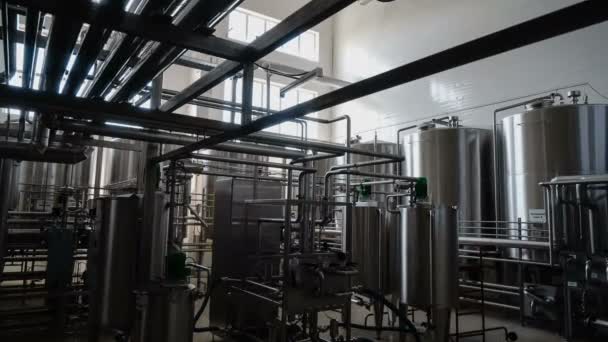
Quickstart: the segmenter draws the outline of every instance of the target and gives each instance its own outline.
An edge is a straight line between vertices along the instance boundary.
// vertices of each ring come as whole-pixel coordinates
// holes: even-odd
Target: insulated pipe
[[[59,148],[51,147],[42,152],[30,144],[25,143],[3,142],[0,145],[0,155],[6,158],[12,158],[18,160],[37,161],[57,163],[74,164],[83,161],[87,159],[84,149],[78,148]]]

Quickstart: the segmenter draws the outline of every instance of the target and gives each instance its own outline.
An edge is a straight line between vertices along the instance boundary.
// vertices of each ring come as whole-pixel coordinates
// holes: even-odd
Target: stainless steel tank
[[[122,196],[120,197],[106,197],[93,200],[93,207],[95,211],[95,218],[88,251],[87,283],[90,291],[90,308],[89,321],[91,329],[91,337],[98,341],[103,340],[109,335],[114,335],[116,331],[128,333],[132,327],[135,310],[134,290],[136,289],[136,261],[138,257],[138,227],[140,220],[141,198],[136,196]]]
[[[356,281],[357,284],[384,294],[388,291],[389,274],[388,263],[388,244],[389,228],[384,223],[386,211],[379,207],[377,202],[359,202],[353,207],[352,212],[353,217],[352,224],[351,244],[352,248],[351,253],[353,262],[357,263],[357,268],[359,273]]]
[[[386,196],[394,192],[392,184],[378,184],[371,187],[371,193],[367,199],[360,198],[352,210],[352,233],[351,240],[353,261],[359,264],[359,281],[366,287],[383,294],[388,294],[390,290],[389,254],[389,237],[392,231],[397,230],[398,224],[395,214],[388,212],[386,205]],[[352,148],[373,152],[397,155],[397,144],[379,141],[366,142],[353,144]],[[389,163],[356,168],[360,171],[380,174],[393,175],[398,175],[398,163]],[[351,158],[351,163],[358,163],[373,160],[373,157],[353,154]],[[363,182],[379,180],[356,176],[351,176],[351,187]],[[337,178],[344,182],[346,177],[342,176]],[[345,163],[345,158],[341,158],[340,163]]]
[[[492,131],[484,129],[461,127],[433,127],[426,129],[421,129],[403,137],[402,150],[405,159],[402,165],[402,176],[427,177],[429,201],[434,204],[458,206],[460,219],[473,221],[494,220],[494,208],[492,162]]]
[[[398,273],[400,277],[400,302],[421,309],[431,310],[433,330],[435,336],[434,341],[449,341],[450,310],[458,305],[458,232],[457,209],[450,206],[440,206],[434,208],[426,204],[418,204],[413,207],[403,205],[400,209],[401,222],[399,236],[400,260]]]
[[[58,187],[66,187],[86,188],[94,186],[96,154],[93,149],[86,150],[87,160],[81,162],[76,164],[66,164],[23,161],[19,163],[16,172],[18,176],[16,184],[18,188],[19,209],[24,211],[33,210],[46,210],[42,207],[46,198],[47,203],[52,203],[52,195]]]
[[[543,192],[538,182],[549,181],[556,176],[608,174],[608,138],[606,134],[608,127],[608,105],[575,104],[551,106],[545,103],[542,108],[532,108],[522,113],[511,115],[502,119],[498,131],[500,179],[502,179],[500,201],[502,210],[501,219],[515,222],[519,217],[523,222],[535,221],[534,227],[542,228],[542,220],[536,220],[539,212],[544,212]],[[546,252],[523,251],[522,258],[546,261],[548,257]],[[597,208],[602,212],[595,217],[604,219],[608,214],[608,206],[605,202]],[[603,235],[604,245],[608,245],[608,231],[604,231]],[[508,250],[509,256],[518,257],[518,250]],[[524,239],[528,237],[527,231],[521,231]],[[511,234],[518,239],[518,233],[515,229]],[[598,222],[598,226],[606,227],[606,222]],[[560,241],[563,237],[556,234],[555,241]]]
[[[162,284],[159,288],[152,291],[149,295],[149,304],[147,309],[148,321],[145,337],[137,336],[139,341],[156,342],[193,342],[194,314],[194,303],[196,299],[194,295],[194,286],[189,284]]]
[[[137,186],[137,180],[143,167],[142,152],[138,151],[123,150],[115,149],[105,148],[103,152],[103,158],[104,164],[102,169],[101,184],[103,186],[118,187],[129,187],[133,188]],[[129,140],[117,139],[114,141],[133,144],[143,149],[143,142],[136,142]]]
[[[398,154],[398,145],[394,143],[379,141],[368,141],[351,145],[352,148],[373,152],[396,155]],[[356,168],[358,171],[392,175],[399,175],[398,163],[389,163],[387,164],[375,165]],[[374,185],[369,200],[376,201],[383,204],[386,200],[386,195],[387,195],[393,192],[393,187],[390,183],[383,185]],[[372,160],[377,158],[363,155],[351,154],[351,163],[358,163]],[[363,181],[370,180],[378,180],[376,179],[368,179],[365,177],[355,176],[351,176],[351,185],[355,185]],[[343,180],[346,177],[342,176]]]

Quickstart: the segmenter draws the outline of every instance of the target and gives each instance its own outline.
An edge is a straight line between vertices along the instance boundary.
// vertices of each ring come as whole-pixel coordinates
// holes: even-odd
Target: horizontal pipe
[[[186,145],[197,141],[196,137],[180,134],[174,134],[155,131],[151,131],[122,127],[103,125],[96,125],[84,122],[72,120],[64,120],[58,127],[63,130],[79,132],[118,138],[175,145]],[[240,143],[227,143],[217,145],[212,149],[221,151],[250,154],[263,155],[267,155],[280,158],[286,158],[290,159],[303,157],[302,153],[285,149],[280,149]]]
[[[231,286],[230,288],[237,291],[251,296],[264,301],[268,303],[272,304],[276,306],[280,306],[283,304],[280,302],[272,299],[257,293],[240,288],[239,287]]]
[[[240,159],[221,157],[209,155],[193,154],[189,157],[196,159],[228,163],[266,167],[288,169],[299,171],[303,171],[316,172],[316,170],[308,168],[295,166],[288,164],[273,163],[271,162],[255,161],[244,159]]]
[[[259,176],[240,174],[222,173],[218,172],[206,171],[204,166],[186,165],[184,168],[186,172],[202,175],[207,175],[212,176],[233,178],[244,179],[255,179],[267,181],[287,182],[287,179],[283,178],[279,178]]]
[[[484,287],[484,291],[500,294],[510,295],[511,296],[520,296],[520,292],[515,292],[491,288]],[[476,290],[481,290],[481,286],[468,285],[460,284],[459,286],[460,288]]]
[[[483,260],[487,261],[491,261],[509,263],[514,264],[533,265],[538,266],[551,267],[552,265],[550,263],[538,262],[526,260],[512,259],[506,258],[484,257],[483,256]],[[464,255],[459,255],[459,258],[476,260],[480,260],[478,256]]]
[[[500,303],[485,300],[482,302],[481,300],[477,299],[462,297],[460,297],[459,300],[471,303],[481,304],[504,308],[512,310],[518,311],[521,309],[517,306],[516,306]]]
[[[548,249],[550,244],[546,242],[523,240],[505,239],[486,238],[468,237],[459,237],[459,244],[467,245],[482,246],[492,246],[512,248],[539,249]]]
[[[367,161],[355,163],[347,164],[333,166],[329,169],[331,170],[337,170],[355,168],[369,166],[386,164],[391,163],[395,163],[403,161],[402,157],[401,160],[387,159],[378,159]]]
[[[87,156],[82,148],[66,148],[48,147],[42,152],[33,145],[28,143],[6,142],[0,142],[0,158],[12,159],[24,161],[36,161],[56,163],[74,164],[86,160]]]
[[[52,214],[52,212],[45,212],[25,211],[9,211],[9,215],[20,216],[51,216]]]

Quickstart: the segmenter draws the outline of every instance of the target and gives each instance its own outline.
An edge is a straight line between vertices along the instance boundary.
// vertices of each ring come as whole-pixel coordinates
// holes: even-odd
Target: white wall
[[[331,18],[311,29],[320,33],[320,54],[318,63],[276,51],[263,59],[266,61],[287,65],[304,70],[311,70],[319,66],[323,68],[324,74],[332,75],[333,56],[332,52],[333,46],[333,23]],[[306,4],[308,0],[289,0],[281,1],[259,0],[245,0],[241,7],[267,16],[281,20],[293,13]],[[181,90],[205,74],[195,70],[178,66],[173,66],[164,74],[164,87],[175,90]],[[189,106],[184,106],[177,113],[190,114],[197,112],[199,116],[218,120],[222,120],[222,111],[204,108],[193,109]],[[330,129],[326,126],[320,126],[310,123],[309,130],[318,129],[317,136],[324,138],[330,138]],[[228,20],[224,19],[216,28],[215,36],[227,38]],[[211,96],[224,99],[224,85],[221,84],[204,95]],[[321,93],[327,92],[332,89],[313,83],[308,83],[303,88]],[[221,62],[221,59],[190,52],[189,55],[198,58],[217,64]],[[293,81],[276,75],[272,77],[272,82],[287,84]],[[265,79],[265,73],[260,70],[255,73],[256,78]],[[331,111],[326,111],[318,114],[323,117],[331,117]]]
[[[354,118],[354,132],[360,134],[366,139],[372,139],[376,131],[381,139],[394,141],[397,128],[454,111],[460,111],[465,124],[482,127],[491,126],[492,113],[497,103],[535,93],[547,92],[568,85],[588,82],[604,94],[608,93],[608,22],[435,75],[334,108],[335,115],[348,114]],[[334,63],[335,77],[354,82],[521,22],[578,2],[573,0],[433,0],[397,0],[391,3],[370,2],[366,7],[355,3],[334,18]],[[608,99],[600,97],[588,86],[576,87],[589,94],[591,102],[608,102]],[[343,138],[343,129],[334,132],[333,140]],[[471,111],[466,108],[480,107]]]

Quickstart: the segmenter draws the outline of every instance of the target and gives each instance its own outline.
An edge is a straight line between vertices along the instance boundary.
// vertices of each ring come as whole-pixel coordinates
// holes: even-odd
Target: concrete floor
[[[497,327],[504,327],[510,332],[515,332],[518,336],[518,342],[561,342],[562,340],[558,333],[543,329],[526,326],[522,327],[517,319],[506,315],[503,312],[498,311],[487,314],[486,323],[486,328]],[[469,315],[461,317],[459,322],[461,331],[468,331],[481,329],[481,321],[479,315]],[[353,322],[362,324],[369,311],[357,306],[353,306]],[[487,332],[485,342],[500,342],[505,341],[505,334],[503,330]],[[209,333],[195,334],[194,342],[201,342],[222,341],[222,338],[214,337]],[[353,337],[364,337],[375,340],[375,332],[363,330],[353,329],[352,331]],[[398,342],[398,333],[384,332],[380,341],[394,342]],[[329,321],[327,317],[338,318],[339,314],[333,312],[326,314],[320,314],[319,321],[321,325],[326,325]],[[461,338],[460,341],[472,342],[483,341],[481,336]],[[208,319],[205,315],[198,324],[204,326],[208,325]],[[425,317],[424,312],[415,312],[418,319]],[[456,331],[454,323],[454,319],[452,319],[452,333]],[[373,324],[371,317],[368,323]],[[385,324],[387,324],[385,317]]]
[[[556,331],[551,331],[547,329],[542,329],[530,327],[522,327],[517,319],[513,317],[512,312],[493,311],[487,315],[486,322],[486,327],[495,327],[504,326],[509,331],[516,332],[519,338],[518,341],[527,342],[558,342],[562,340]],[[45,335],[40,335],[36,334],[36,336],[20,337],[0,337],[0,342],[83,342],[87,341],[86,337],[80,336],[76,336],[60,339],[52,339]],[[477,314],[460,317],[460,327],[461,331],[477,330],[481,328],[480,318]],[[363,324],[365,317],[370,312],[365,309],[358,306],[353,306],[353,323]],[[195,335],[194,342],[222,341],[226,339],[212,336],[210,333],[200,333]],[[504,332],[500,331],[495,331],[487,333],[485,341],[492,342],[505,341]],[[330,317],[335,319],[339,317],[339,314],[332,312],[319,314],[319,325],[328,325]],[[375,331],[370,331],[353,329],[353,337],[365,337],[371,339],[375,339]],[[384,332],[381,341],[385,341],[389,342],[398,341],[398,336],[396,333]],[[208,318],[207,311],[199,322],[198,326],[208,326]],[[460,341],[483,341],[481,336],[460,339]],[[416,322],[424,318],[424,313],[416,312]],[[452,332],[455,332],[454,321],[452,318]],[[384,325],[388,325],[387,318],[385,319]],[[373,324],[371,317],[368,324]]]

